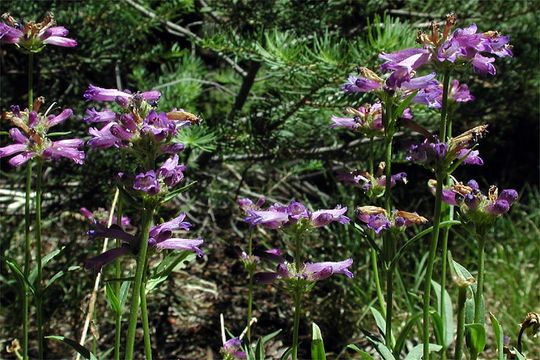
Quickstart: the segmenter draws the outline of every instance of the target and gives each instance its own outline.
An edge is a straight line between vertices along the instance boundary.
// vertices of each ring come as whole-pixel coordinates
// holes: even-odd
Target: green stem
[[[252,259],[253,249],[253,232],[254,231],[250,230],[248,241],[248,260],[250,261],[249,266],[249,270],[248,277],[249,275],[248,294],[247,327],[247,331],[246,336],[247,334],[248,344],[249,344],[251,340],[251,325],[252,315],[253,293],[253,278],[254,268],[253,263],[251,263]]]
[[[446,312],[443,311],[445,302],[445,294],[447,271],[448,242],[450,227],[446,227],[442,229],[442,259],[441,278],[440,282],[441,288],[441,296],[439,308],[439,314],[441,315],[443,327],[443,338],[445,338],[448,330],[445,325],[446,323]],[[440,124],[446,129],[442,134],[441,141],[447,142],[452,135],[452,123],[451,118],[449,115],[449,103],[448,105],[449,88],[450,72],[446,71],[444,74],[443,83],[443,93]],[[443,211],[443,221],[453,220],[454,216],[454,207],[449,205],[445,205]],[[441,351],[441,359],[446,360],[447,356],[447,348],[443,341],[443,348]],[[448,186],[452,185],[450,177],[447,177],[446,185]]]
[[[429,360],[430,316],[429,312],[430,306],[430,300],[431,284],[436,253],[439,235],[441,217],[442,195],[443,182],[445,178],[445,174],[439,170],[437,173],[437,182],[435,198],[435,206],[433,223],[433,229],[428,260],[428,265],[425,277],[424,295],[423,304],[423,359]]]
[[[24,276],[28,278],[30,271],[31,250],[30,229],[30,225],[31,221],[30,216],[30,200],[32,176],[32,168],[33,162],[29,160],[26,170],[25,197],[25,206],[24,210],[25,228]],[[23,359],[28,359],[29,308],[30,296],[28,288],[24,288],[23,305],[23,337],[22,341],[23,355]],[[31,52],[28,57],[28,109],[31,110],[33,105],[33,55]]]
[[[146,296],[146,274],[143,277],[142,285],[140,290],[141,304],[141,314],[143,329],[145,354],[146,360],[152,360],[152,351],[150,335],[150,330],[149,326],[147,305]],[[145,265],[145,270],[147,267]],[[147,263],[147,261],[144,262]]]
[[[385,209],[389,217],[392,210],[390,187],[391,189],[391,176],[392,154],[392,144],[394,132],[394,120],[392,114],[392,101],[388,99],[383,116],[383,121],[385,128],[385,173],[386,177],[385,182]],[[386,344],[391,350],[393,346],[392,339],[392,316],[393,294],[393,282],[394,268],[386,268],[386,322],[386,332],[385,336],[386,340]],[[387,264],[392,260],[395,252],[394,235],[391,231],[386,231],[383,241],[384,257]]]
[[[121,308],[119,313],[115,314],[115,329],[114,352],[114,360],[120,360],[121,339],[122,327],[122,318],[123,308]],[[116,215],[117,217],[117,225],[123,228],[122,224],[123,208],[122,196],[119,191],[118,198],[118,202]],[[122,269],[120,257],[115,260],[115,278],[120,279],[122,276]],[[121,281],[117,281],[115,284],[115,292],[118,300],[121,298]],[[121,168],[124,168],[125,157],[124,152],[121,152]],[[116,238],[116,247],[118,248],[122,246],[122,241]]]
[[[145,203],[145,207],[143,211],[142,222],[141,235],[139,246],[139,251],[137,261],[131,300],[128,330],[125,353],[125,360],[133,360],[135,338],[136,332],[140,293],[142,285],[143,276],[146,269],[146,258],[148,246],[148,241],[149,231],[152,224],[152,220],[154,211],[153,207],[149,208],[147,208]]]
[[[31,221],[30,216],[30,198],[31,194],[32,168],[33,162],[31,161],[27,164],[26,171],[25,194],[25,206],[24,210],[25,228],[25,241],[24,264],[24,276],[28,278],[30,271],[30,266],[31,254],[30,225]],[[23,359],[28,359],[29,319],[29,309],[30,295],[28,287],[25,285],[23,296],[23,337],[22,341]]]
[[[43,159],[38,159],[37,162],[37,172],[36,170],[37,177],[35,199],[35,227],[36,249],[37,272],[36,285],[36,300],[37,316],[38,338],[38,356],[40,360],[43,359],[44,352],[43,345],[43,329],[42,294],[42,254],[41,231],[41,213],[42,193]]]
[[[294,308],[295,308],[294,312],[293,335],[293,340],[292,345],[293,349],[292,354],[292,360],[297,360],[298,352],[299,327],[300,316],[301,312],[301,301],[302,293],[301,284],[297,282],[295,291],[294,296]]]
[[[383,316],[386,316],[386,307],[384,298],[380,282],[378,270],[377,253],[375,249],[371,249],[370,251],[371,257],[373,276],[375,281],[376,289],[377,296],[380,308]],[[370,235],[367,236],[371,236],[371,233]]]
[[[461,360],[463,353],[464,338],[465,328],[465,307],[467,287],[460,287],[458,297],[458,308],[457,321],[458,319],[457,328],[457,334],[456,343],[455,354],[454,358],[457,360]]]
[[[478,255],[478,266],[477,285],[477,289],[475,295],[474,323],[484,323],[484,319],[482,318],[481,307],[483,296],[484,272],[484,266],[485,244],[485,231],[481,229],[478,233],[478,240],[479,244]]]

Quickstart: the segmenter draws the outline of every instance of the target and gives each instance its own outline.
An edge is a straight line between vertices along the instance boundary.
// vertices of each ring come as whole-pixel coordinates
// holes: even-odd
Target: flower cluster
[[[512,56],[511,46],[509,44],[509,37],[501,35],[493,30],[483,33],[477,33],[477,27],[474,23],[463,29],[459,28],[449,34],[456,22],[456,17],[452,14],[447,17],[447,19],[443,32],[440,34],[438,24],[432,23],[431,34],[420,33],[416,41],[424,47],[406,49],[391,53],[382,53],[379,57],[386,62],[380,67],[384,71],[391,71],[404,81],[408,81],[421,66],[430,64],[438,68],[442,66],[450,66],[466,64],[471,64],[474,71],[483,74],[496,75],[496,70],[493,64],[495,58],[491,56],[503,57]]]
[[[204,241],[203,239],[189,239],[174,237],[172,236],[178,231],[189,231],[191,224],[185,221],[186,213],[180,213],[177,217],[169,221],[152,227],[149,232],[148,245],[159,250],[169,249],[174,250],[194,251],[199,257],[205,255],[199,247]],[[87,267],[97,271],[120,256],[131,254],[136,254],[138,250],[138,237],[127,232],[121,227],[115,224],[108,227],[94,218],[93,229],[88,232],[89,237],[93,239],[98,238],[103,238],[118,239],[122,241],[122,246],[118,248],[114,248],[86,261],[85,264]]]
[[[77,46],[77,42],[73,39],[67,37],[69,32],[64,26],[57,26],[52,13],[48,13],[41,22],[37,23],[32,21],[21,23],[17,21],[10,15],[6,13],[2,15],[2,19],[6,22],[0,22],[0,43],[14,44],[20,48],[26,51],[34,53],[41,51],[47,45],[54,45],[64,47],[73,47]]]
[[[352,272],[348,269],[354,261],[350,258],[346,260],[338,262],[332,262],[304,263],[300,270],[297,270],[295,265],[287,262],[283,259],[278,263],[276,271],[270,272],[260,272],[255,274],[254,277],[255,281],[262,283],[270,283],[276,280],[281,279],[287,281],[291,280],[296,281],[315,282],[319,280],[323,280],[335,274],[342,274],[349,278],[353,277]]]
[[[454,206],[459,206],[463,215],[471,221],[478,224],[483,224],[490,223],[498,216],[508,212],[512,204],[517,200],[518,194],[516,190],[512,189],[505,189],[499,192],[496,186],[490,186],[487,197],[480,191],[478,183],[474,180],[470,180],[465,184],[459,182],[447,188],[443,188],[442,198],[444,202]],[[429,187],[433,193],[437,183],[435,180],[429,180]]]
[[[276,229],[299,223],[306,226],[315,228],[325,226],[333,222],[338,222],[342,224],[348,224],[350,220],[345,214],[348,208],[339,206],[334,209],[312,211],[308,210],[306,206],[297,201],[293,201],[287,205],[276,203],[264,210],[259,207],[263,204],[260,201],[255,204],[249,199],[241,199],[239,202],[241,208],[246,211],[248,215],[244,220],[252,226],[259,225],[271,229]]]
[[[90,85],[83,97],[88,101],[115,102],[122,108],[122,113],[117,113],[109,109],[99,111],[94,108],[88,109],[84,118],[85,122],[95,124],[104,124],[101,128],[92,127],[89,131],[93,138],[88,141],[89,147],[96,148],[127,147],[141,140],[148,139],[153,144],[160,147],[161,152],[173,154],[183,150],[184,144],[171,142],[172,138],[180,128],[199,121],[198,117],[181,109],[168,112],[157,112],[154,108],[160,97],[159,91],[150,91],[133,94],[127,91],[122,91],[114,89],[106,89]]]
[[[9,160],[10,165],[17,167],[22,165],[34,157],[40,157],[45,160],[57,160],[61,158],[66,158],[71,160],[77,164],[83,164],[85,157],[85,153],[79,149],[83,146],[84,141],[80,139],[69,139],[53,141],[48,138],[47,134],[50,128],[62,123],[72,116],[73,112],[71,109],[66,109],[57,115],[48,115],[49,110],[44,114],[39,113],[39,109],[45,100],[41,97],[35,101],[32,112],[27,109],[21,111],[18,105],[11,106],[11,111],[2,113],[2,119],[9,121],[16,126],[8,131],[13,144],[0,148],[0,158],[16,155]]]
[[[386,175],[383,175],[386,163],[382,162],[378,165],[377,173],[373,175],[366,171],[341,172],[337,174],[337,179],[343,182],[361,187],[366,193],[369,198],[377,198],[383,196],[386,188]],[[405,172],[401,172],[391,176],[390,181],[390,187],[392,188],[399,182],[407,183],[407,175]]]
[[[429,85],[424,88],[419,90],[416,96],[414,97],[413,102],[426,105],[433,108],[441,108],[442,104],[443,90],[443,85],[437,82]],[[469,87],[465,84],[460,84],[459,81],[455,79],[451,81],[448,92],[448,99],[453,102],[460,103],[473,101],[475,98],[470,92]]]
[[[413,144],[408,151],[407,160],[422,164],[429,168],[435,168],[443,162],[448,165],[457,160],[464,164],[473,165],[483,165],[483,160],[479,155],[479,151],[470,149],[474,143],[486,133],[487,129],[487,125],[482,125],[471,129],[455,137],[450,139],[448,143],[439,141],[435,136],[425,140],[419,144]]]
[[[178,184],[184,177],[183,172],[188,168],[184,165],[178,164],[179,160],[179,157],[176,153],[174,156],[166,160],[160,168],[156,170],[150,170],[146,172],[137,174],[133,183],[133,189],[135,190],[142,191],[150,195],[155,195],[161,192],[165,193],[171,188]]]
[[[345,112],[353,117],[342,117],[332,116],[331,119],[332,123],[329,127],[334,128],[346,128],[364,135],[370,137],[383,134],[384,130],[382,115],[382,106],[380,102],[375,102],[373,105],[365,104],[357,109],[348,107]],[[401,115],[401,119],[405,120],[409,120],[413,118],[410,108],[406,108]]]
[[[419,225],[427,223],[427,219],[419,215],[415,212],[413,213],[399,210],[395,210],[390,214],[387,213],[385,209],[374,206],[363,206],[357,208],[356,213],[358,219],[364,223],[378,235],[382,230],[393,229],[398,231],[402,231],[407,227],[414,225]]]

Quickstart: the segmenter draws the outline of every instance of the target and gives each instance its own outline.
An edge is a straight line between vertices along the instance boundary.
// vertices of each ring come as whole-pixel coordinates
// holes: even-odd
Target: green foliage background
[[[25,19],[40,19],[49,9],[80,45],[74,49],[49,47],[38,57],[35,93],[74,109],[76,116],[63,127],[79,136],[86,136],[87,126],[80,121],[87,106],[81,96],[89,83],[103,87],[121,87],[135,90],[158,89],[162,92],[161,108],[181,108],[202,115],[203,127],[180,134],[190,149],[184,154],[191,170],[188,177],[199,182],[194,190],[169,210],[174,214],[178,207],[188,210],[210,249],[207,262],[198,264],[189,281],[210,281],[217,290],[210,302],[214,308],[203,310],[169,288],[156,298],[166,303],[152,309],[165,322],[178,315],[185,326],[158,328],[170,340],[195,330],[194,345],[180,344],[175,352],[200,354],[207,344],[216,350],[219,346],[218,313],[224,312],[231,328],[241,332],[243,314],[234,310],[243,304],[230,283],[246,285],[232,248],[242,244],[246,229],[234,204],[237,197],[267,195],[270,200],[287,201],[294,198],[311,202],[314,208],[342,203],[354,206],[352,190],[335,184],[333,170],[346,166],[361,168],[368,152],[367,146],[346,133],[329,129],[329,117],[372,98],[344,96],[338,86],[359,66],[378,67],[377,53],[413,46],[417,31],[454,10],[462,27],[474,21],[482,31],[494,29],[511,36],[515,58],[497,60],[497,77],[484,78],[470,73],[461,74],[460,81],[468,83],[477,101],[460,107],[454,121],[458,131],[482,123],[490,123],[490,134],[480,145],[486,165],[480,169],[467,168],[457,175],[479,179],[484,186],[491,183],[521,189],[523,208],[516,210],[515,222],[504,222],[494,234],[493,275],[498,266],[520,261],[515,268],[504,270],[517,276],[539,261],[538,232],[538,203],[539,67],[539,3],[535,1],[362,1],[344,0],[324,1],[276,0],[254,1],[230,0],[35,1],[5,0],[0,3],[0,10]],[[46,176],[49,199],[46,210],[50,222],[49,246],[67,245],[59,266],[68,266],[97,252],[100,244],[88,244],[76,215],[78,207],[108,207],[112,198],[114,169],[119,160],[112,151],[89,152],[86,166],[79,168],[66,163],[53,164]],[[358,280],[352,284],[339,280],[323,284],[308,314],[321,326],[328,350],[338,353],[350,341],[358,340],[360,326],[369,327],[364,317],[367,304],[373,299],[373,289],[369,287],[367,244],[361,243],[352,233],[337,230],[320,233],[320,240],[313,239],[312,258],[322,260],[354,256]],[[90,288],[91,276],[82,272],[71,274],[54,291],[58,299],[48,304],[53,329],[77,336],[81,314],[78,310]],[[10,46],[1,46],[0,108],[5,111],[11,103],[26,103],[26,58]],[[424,185],[430,174],[403,162],[396,167],[409,173],[410,184],[396,193],[397,203],[430,215],[432,201]],[[498,278],[493,290],[497,303],[508,307],[498,319],[512,328],[528,310],[538,309],[538,296],[525,294],[505,303],[508,294],[499,291],[512,283],[516,295],[523,289],[510,278]],[[264,305],[258,314],[261,332],[287,324],[285,297],[272,293],[283,306]],[[2,217],[1,252],[20,252],[20,217]],[[16,321],[14,301],[2,296],[3,340],[10,340]],[[2,162],[0,185],[3,189],[21,190],[23,174]],[[407,289],[415,286],[418,257],[407,259],[404,281]],[[429,125],[435,113],[420,107],[412,109],[419,122]],[[457,258],[471,252],[465,234],[464,241],[454,243]],[[415,138],[407,135],[398,139],[398,149],[402,149]],[[257,241],[277,244],[272,234],[262,234]],[[2,293],[15,296],[6,281],[2,282]],[[110,332],[110,325],[103,319],[101,334]],[[218,275],[224,266],[229,269],[229,277]],[[538,274],[525,273],[526,279],[538,279]],[[270,289],[261,289],[260,300],[267,296]],[[62,322],[64,313],[71,314],[68,321]],[[50,354],[60,354],[63,350],[54,348]],[[354,315],[343,319],[344,310]],[[5,209],[9,199],[0,204]],[[173,301],[166,294],[178,296]]]

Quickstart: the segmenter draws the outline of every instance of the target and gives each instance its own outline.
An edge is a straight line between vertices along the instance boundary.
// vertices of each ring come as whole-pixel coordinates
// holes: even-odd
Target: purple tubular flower
[[[18,167],[21,166],[36,155],[34,152],[26,151],[15,156],[8,161],[9,164],[14,167]]]
[[[48,126],[52,127],[63,122],[73,115],[73,111],[70,109],[64,109],[59,115],[53,116],[49,116],[47,120]]]
[[[77,42],[73,39],[65,37],[70,33],[65,27],[61,26],[52,27],[45,29],[41,30],[38,34],[39,39],[43,41],[43,43],[48,44],[54,45],[62,47],[73,47],[77,46]]]
[[[103,149],[113,147],[118,147],[122,146],[122,140],[113,135],[111,131],[111,127],[117,123],[110,122],[106,126],[99,130],[96,128],[90,128],[89,132],[93,137],[92,139],[88,140],[87,144],[92,148],[97,149]]]
[[[442,194],[442,200],[446,203],[450,205],[457,206],[458,204],[456,198],[457,193],[450,189],[443,189]]]
[[[402,50],[392,53],[380,53],[379,58],[386,61],[381,66],[381,71],[385,72],[392,70],[394,71],[404,69],[409,73],[417,69],[431,60],[431,54],[428,49],[416,48],[411,48],[409,49]]]
[[[175,123],[168,118],[165,112],[158,113],[152,109],[149,113],[144,120],[141,132],[151,134],[159,141],[164,140],[167,136],[176,134],[176,127]]]
[[[262,211],[248,210],[247,212],[249,216],[243,220],[253,226],[257,225],[261,225],[267,228],[271,229],[275,229],[279,228],[284,225],[289,221],[289,216],[286,211],[270,210]]]
[[[476,54],[472,60],[472,65],[474,70],[479,73],[482,74],[486,74],[495,75],[496,73],[496,69],[492,63],[495,61],[495,58],[482,56],[480,53]]]
[[[83,96],[86,101],[114,101],[118,97],[128,100],[133,96],[126,92],[121,91],[116,89],[107,89],[91,85],[90,84],[88,88],[85,92]]]
[[[427,75],[410,79],[410,80],[405,81],[401,84],[400,85],[401,88],[407,90],[417,90],[422,89],[426,87],[431,86],[438,84],[439,83],[435,80],[436,74],[437,73],[432,73]]]
[[[170,238],[156,244],[155,247],[159,250],[169,249],[174,250],[186,250],[196,252],[197,256],[202,257],[205,253],[198,247],[205,242],[201,239],[192,239],[174,238]]]
[[[28,140],[28,138],[17,128],[12,128],[9,130],[9,134],[11,138],[15,143],[22,144],[26,143]]]
[[[269,284],[273,282],[280,277],[279,276],[276,272],[258,272],[253,275],[253,279],[256,283],[265,284]]]
[[[410,147],[407,154],[406,159],[411,161],[424,164],[430,166],[439,161],[445,158],[448,150],[448,145],[445,143],[439,142],[436,138],[435,142],[426,139],[420,144],[415,144]]]
[[[246,353],[240,350],[241,348],[241,340],[238,338],[232,338],[224,343],[223,346],[223,351],[234,358],[235,359],[242,360],[247,358]]]
[[[10,44],[14,44],[18,43],[20,39],[23,35],[23,32],[19,30],[4,23],[0,23],[0,43]]]
[[[116,118],[116,113],[110,110],[97,111],[95,108],[91,108],[86,110],[83,120],[84,121],[88,123],[99,123],[103,122],[107,123],[115,120]]]
[[[173,232],[179,230],[189,231],[191,224],[188,222],[184,221],[186,215],[183,211],[175,218],[167,222],[152,227],[149,232],[149,244],[154,245],[171,237]]]
[[[43,155],[44,159],[51,159],[56,160],[63,157],[69,159],[73,161],[77,164],[83,164],[85,157],[84,151],[77,150],[84,144],[84,141],[80,139],[71,139],[67,140],[61,140],[53,142],[50,147],[44,150]]]
[[[18,144],[13,144],[0,148],[0,158],[7,157],[24,151],[28,148],[26,144],[16,143]]]
[[[158,169],[158,174],[163,180],[167,186],[172,187],[179,183],[184,177],[183,171],[184,171],[188,168],[183,165],[178,165],[179,158],[178,155],[174,155],[173,157],[166,160],[162,166]]]
[[[366,222],[367,226],[373,230],[377,234],[378,234],[383,230],[389,229],[391,224],[387,217],[382,214],[378,214],[374,215],[370,215],[368,218],[368,221]]]
[[[460,84],[458,80],[455,79],[451,81],[451,85],[449,91],[449,96],[453,101],[458,102],[467,102],[472,101],[476,98],[470,93],[469,87],[465,84]],[[441,90],[441,100],[442,98],[442,88]]]
[[[353,130],[359,127],[361,125],[353,118],[346,118],[342,117],[332,116],[331,119],[332,123],[329,127],[334,128],[342,127],[347,128]]]
[[[143,92],[139,95],[143,96],[141,97],[147,101],[156,101],[160,99],[161,95],[162,94],[158,91],[156,90],[153,90],[149,91]]]
[[[312,213],[311,218],[311,222],[314,227],[320,227],[325,226],[335,221],[343,224],[347,224],[351,221],[347,216],[343,215],[347,212],[347,207],[338,206],[334,209],[324,210],[319,210]]]
[[[63,47],[74,47],[78,46],[76,40],[69,38],[58,36],[50,36],[43,40],[44,44],[49,44],[58,46]]]
[[[122,125],[112,122],[111,121],[110,133],[115,137],[123,141],[128,141],[135,135],[127,129],[122,126]]]
[[[145,192],[150,195],[154,195],[160,192],[160,185],[154,170],[150,170],[149,172],[137,174],[133,185],[133,189]]]
[[[479,186],[476,180],[472,179],[468,181],[467,186],[471,187],[474,190],[479,190]]]
[[[485,211],[490,214],[495,216],[500,215],[505,213],[509,210],[510,206],[510,205],[507,200],[502,199],[498,198],[495,202],[490,203],[485,207]]]
[[[293,201],[288,205],[287,209],[290,219],[294,220],[298,220],[302,218],[308,218],[309,216],[309,212],[305,206],[301,203],[296,201]]]
[[[39,118],[37,112],[33,111],[29,113],[28,124],[29,126],[33,128],[34,127],[38,124],[39,120]]]
[[[109,227],[107,227],[99,222],[95,222],[94,225],[95,228],[90,230],[88,234],[90,238],[105,238],[118,239],[128,244],[133,244],[136,238],[132,235],[126,232],[120,227],[118,225],[114,224]]]
[[[518,193],[516,190],[512,189],[505,189],[499,194],[498,199],[504,200],[506,201],[511,205],[516,201],[518,197]]]
[[[126,255],[130,253],[130,249],[127,247],[118,247],[120,248],[115,248],[108,250],[101,254],[85,261],[84,263],[86,268],[90,269],[94,271],[100,271],[101,268],[107,264],[113,261],[119,257]]]
[[[327,278],[335,274],[340,274],[344,275],[349,278],[353,277],[352,272],[348,268],[352,265],[353,261],[350,257],[349,259],[343,261],[337,262],[330,262],[308,263],[305,264],[304,273],[308,279],[313,280],[322,280]]]
[[[480,166],[484,164],[483,160],[479,155],[479,151],[475,150],[470,150],[465,148],[460,150],[459,150],[457,154],[456,153],[457,158],[461,159],[466,158],[463,160],[463,164],[474,165],[480,165]]]

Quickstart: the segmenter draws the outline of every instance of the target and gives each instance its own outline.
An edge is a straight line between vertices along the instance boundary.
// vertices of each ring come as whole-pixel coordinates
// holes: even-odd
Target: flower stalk
[[[36,249],[37,272],[36,285],[36,301],[38,336],[38,355],[39,359],[43,359],[44,354],[43,343],[43,313],[42,304],[43,300],[42,295],[43,295],[42,286],[42,254],[41,231],[41,216],[42,194],[43,161],[40,157],[36,160],[37,166],[36,173],[37,177],[35,197],[35,227]]]
[[[479,323],[483,324],[484,320],[482,316],[481,306],[483,301],[483,295],[484,273],[485,245],[485,235],[486,229],[484,227],[480,227],[480,229],[477,229],[478,247],[478,263],[477,288],[475,296],[474,323]]]
[[[248,341],[248,345],[251,340],[251,331],[252,315],[253,293],[253,282],[254,266],[250,266],[248,272],[249,281],[248,288],[248,302],[247,319],[246,334]],[[252,260],[253,256],[253,232],[251,228],[248,239],[248,259]]]
[[[299,327],[301,309],[302,285],[297,281],[294,294],[294,314],[293,333],[293,337],[292,348],[293,346],[292,355],[292,360],[297,360],[298,352]]]
[[[133,359],[135,338],[137,323],[137,318],[139,307],[139,303],[143,281],[143,277],[146,270],[146,262],[148,246],[149,230],[152,225],[152,221],[154,210],[153,206],[148,207],[147,203],[144,207],[142,219],[142,225],[140,242],[133,287],[132,292],[132,296],[130,308],[130,313],[127,336],[125,354],[125,359],[129,360]]]
[[[435,197],[435,204],[432,237],[430,245],[430,249],[428,259],[428,266],[426,272],[423,303],[423,358],[427,360],[430,358],[429,344],[430,332],[430,313],[429,315],[430,302],[431,284],[436,253],[439,236],[441,216],[443,182],[446,176],[445,171],[437,170],[437,183]]]
[[[457,334],[456,341],[455,354],[454,358],[457,360],[461,360],[463,353],[464,340],[465,328],[465,308],[467,287],[459,287],[458,299],[457,330]]]

